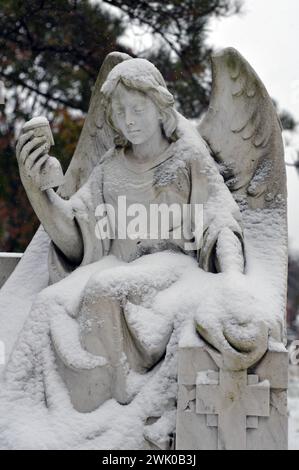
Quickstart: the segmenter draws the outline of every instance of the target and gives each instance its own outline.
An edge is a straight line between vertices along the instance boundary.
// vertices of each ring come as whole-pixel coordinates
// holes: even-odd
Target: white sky
[[[233,46],[237,48],[246,58],[256,70],[268,89],[271,95],[279,101],[281,106],[291,111],[299,121],[299,55],[298,50],[299,28],[299,0],[244,0],[243,15],[234,16],[217,21],[211,22],[211,30],[208,41],[217,47]]]
[[[298,49],[299,39],[299,0],[245,0],[243,16],[235,16],[212,22],[209,37],[209,42],[218,48],[232,46],[240,51],[255,69],[265,84],[271,96],[278,101],[279,106],[292,112],[295,118],[299,123],[299,53]],[[298,209],[299,195],[299,176],[294,168],[288,168],[289,216],[289,234],[291,250],[299,251],[299,213]]]

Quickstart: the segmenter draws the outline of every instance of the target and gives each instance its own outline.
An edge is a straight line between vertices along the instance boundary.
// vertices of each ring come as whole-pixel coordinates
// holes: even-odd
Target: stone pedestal
[[[2,287],[8,278],[14,270],[23,255],[20,253],[0,253],[0,288]]]
[[[212,357],[210,348],[199,338],[190,345],[181,344],[179,350],[177,423],[176,434],[176,450],[286,450],[288,446],[288,426],[287,403],[288,369],[288,351],[280,344],[278,348],[269,346],[268,352],[256,366],[250,370],[237,372],[232,372],[219,369]]]

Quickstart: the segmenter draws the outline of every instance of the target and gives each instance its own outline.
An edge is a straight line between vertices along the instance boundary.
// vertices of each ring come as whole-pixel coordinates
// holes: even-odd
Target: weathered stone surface
[[[113,402],[135,422],[139,434],[134,442],[142,446],[141,424],[156,418],[156,423],[144,424],[143,435],[147,448],[168,448],[175,430],[176,394],[176,357],[178,353],[177,449],[214,449],[277,448],[286,446],[286,420],[287,356],[284,350],[272,348],[272,342],[282,343],[285,301],[287,249],[286,222],[286,185],[281,131],[273,103],[259,78],[237,51],[226,49],[213,57],[213,89],[210,108],[198,129],[175,110],[175,101],[159,71],[150,62],[118,53],[109,54],[102,67],[93,92],[89,110],[78,145],[62,185],[56,193],[53,189],[62,176],[59,162],[51,175],[51,131],[45,118],[36,118],[25,126],[17,144],[17,158],[22,182],[32,205],[51,241],[48,260],[49,286],[40,292],[24,289],[29,316],[16,342],[7,366],[11,380],[6,382],[8,398],[11,384],[22,394],[26,390],[41,407],[60,403],[59,388],[69,406],[67,418],[76,412],[92,412]],[[193,342],[181,342],[178,352],[176,345],[186,321],[192,326]],[[95,419],[93,429],[82,435],[83,446],[90,439],[100,439]],[[158,214],[167,205],[166,230]],[[39,262],[39,247],[32,255],[32,267]],[[188,207],[187,212],[172,213],[174,207]],[[134,217],[137,205],[142,206],[137,223]],[[151,209],[158,206],[157,218],[153,222]],[[121,207],[120,198],[128,200],[129,207]],[[114,429],[114,439],[120,439],[121,431]],[[137,230],[142,221],[151,226]],[[146,402],[146,417],[139,413]],[[193,206],[204,208],[200,216]],[[58,382],[52,387],[53,376]]]
[[[21,253],[0,253],[0,289],[12,273],[21,259],[22,255]]]
[[[286,350],[276,351],[270,350],[256,367],[248,374],[246,370],[240,371],[219,370],[209,354],[210,348],[199,339],[198,346],[182,347],[179,353],[179,371],[185,371],[185,375],[179,379],[176,449],[187,449],[188,442],[192,444],[190,448],[200,450],[209,449],[270,450],[287,449],[288,435],[287,394],[288,379],[286,372],[287,368],[288,354]],[[194,367],[199,369],[195,380]],[[201,430],[195,438],[195,429]]]

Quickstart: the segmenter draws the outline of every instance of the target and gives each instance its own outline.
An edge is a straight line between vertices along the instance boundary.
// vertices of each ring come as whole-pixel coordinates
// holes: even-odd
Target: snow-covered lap
[[[266,316],[263,300],[257,299],[255,286],[249,289],[248,278],[244,276],[206,273],[198,267],[196,260],[189,256],[170,252],[163,252],[144,256],[131,263],[124,263],[111,256],[105,257],[100,261],[78,269],[65,279],[43,290],[37,297],[7,369],[6,377],[10,379],[3,390],[5,396],[1,401],[6,413],[0,413],[1,445],[7,448],[35,447],[40,448],[96,447],[104,448],[110,438],[116,448],[139,448],[143,446],[142,434],[146,417],[161,413],[164,417],[165,402],[175,403],[178,341],[185,321],[193,322],[208,317],[214,321],[212,332],[216,333],[218,320],[229,319],[233,311],[242,309],[244,318]],[[80,332],[79,328],[81,312],[85,302],[97,298],[96,309],[101,313],[101,297],[123,303],[123,311],[118,310],[116,315],[122,315],[136,338],[140,338],[139,347],[151,357],[159,357],[162,348],[166,358],[157,364],[152,371],[145,374],[132,369],[127,377],[127,389],[132,401],[124,407],[111,400],[87,415],[74,411],[66,387],[56,370],[55,360],[48,333],[51,324],[52,333],[74,362],[79,359],[92,367],[97,356],[82,357],[84,350],[79,342]],[[130,436],[125,432],[127,419],[137,431]],[[163,428],[168,433],[170,424],[175,425],[172,414]],[[122,418],[116,423],[112,417],[121,414]],[[95,437],[86,444],[87,434]],[[47,405],[44,401],[46,384],[47,390]],[[79,429],[74,432],[74,422]],[[246,293],[248,302],[243,302]],[[28,428],[32,434],[28,438]]]
[[[176,359],[178,335],[178,327],[174,328],[176,313],[186,314],[179,306],[175,309],[168,305],[163,318],[163,306],[167,305],[166,299],[173,295],[166,290],[174,286],[187,273],[198,268],[195,260],[188,256],[165,252],[146,256],[129,264],[121,263],[112,257],[107,257],[103,261],[78,269],[67,278],[43,290],[37,297],[7,368],[6,380],[1,402],[6,412],[0,413],[1,445],[5,448],[67,448],[77,442],[78,447],[83,446],[88,434],[93,435],[97,447],[104,449],[107,435],[113,436],[114,448],[136,448],[143,445],[141,429],[147,416],[157,413],[157,408],[162,410],[168,400],[174,402],[176,386],[174,379],[176,375]],[[52,322],[59,321],[60,335],[66,341],[70,354],[76,356],[77,352],[69,339],[72,334],[71,328],[64,335],[64,328],[69,327],[68,321],[77,322],[76,318],[84,296],[91,289],[97,288],[100,295],[109,291],[112,296],[119,292],[136,302],[128,301],[125,313],[135,331],[140,333],[144,340],[143,345],[145,349],[151,345],[150,354],[156,355],[155,345],[160,345],[161,336],[165,337],[166,360],[156,366],[152,372],[146,374],[130,371],[127,384],[131,397],[136,396],[136,391],[141,393],[121,411],[122,419],[117,423],[112,419],[119,405],[112,399],[88,416],[97,416],[99,420],[87,419],[87,415],[76,412],[72,406],[65,386],[56,370],[55,360],[49,335],[49,329]],[[125,427],[126,419],[135,424],[136,433],[128,436],[117,428]],[[143,294],[139,300],[135,297],[137,291]],[[158,292],[161,296],[160,301],[154,302]],[[165,402],[156,399],[162,393]],[[74,433],[74,423],[81,428]],[[146,315],[147,322],[142,321],[142,315]],[[167,417],[165,428],[169,428],[169,421]],[[93,446],[93,438],[88,443]],[[29,428],[31,437],[27,437]],[[169,419],[173,420],[170,413]]]

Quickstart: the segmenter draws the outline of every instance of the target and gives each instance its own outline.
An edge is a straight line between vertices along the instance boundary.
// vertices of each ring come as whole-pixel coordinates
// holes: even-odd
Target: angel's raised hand
[[[19,166],[19,169],[22,182],[26,190],[35,189],[39,189],[39,185],[40,181],[39,176],[40,170],[43,165],[49,156],[46,154],[49,150],[49,146],[45,137],[34,137],[33,132],[28,132],[20,136],[16,148],[16,154]]]

